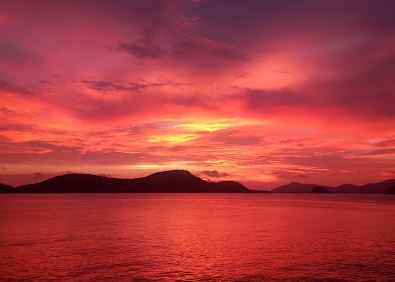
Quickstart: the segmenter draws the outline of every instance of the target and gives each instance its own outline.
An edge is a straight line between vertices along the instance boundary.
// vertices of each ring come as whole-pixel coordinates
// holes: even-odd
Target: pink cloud
[[[0,30],[0,166],[7,168],[0,173],[15,181],[10,175],[28,175],[30,180],[38,170],[45,176],[68,170],[108,173],[124,177],[144,175],[148,172],[170,168],[184,168],[213,177],[228,175],[257,187],[269,186],[290,181],[301,181],[334,184],[345,182],[368,182],[386,177],[395,169],[393,163],[395,86],[393,78],[395,74],[395,4],[385,0],[379,4],[368,1],[152,1],[25,1],[1,1]]]

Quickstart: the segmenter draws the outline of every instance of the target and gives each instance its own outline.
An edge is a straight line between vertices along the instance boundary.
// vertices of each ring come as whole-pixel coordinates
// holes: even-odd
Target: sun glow
[[[231,127],[244,125],[248,123],[248,122],[238,119],[215,119],[213,120],[189,121],[176,125],[175,128],[178,128],[190,131],[201,131],[212,132]]]
[[[199,135],[195,134],[173,134],[169,135],[162,135],[154,136],[149,138],[149,142],[158,143],[163,143],[161,142],[168,143],[174,143],[172,144],[184,143],[190,141],[199,137]]]

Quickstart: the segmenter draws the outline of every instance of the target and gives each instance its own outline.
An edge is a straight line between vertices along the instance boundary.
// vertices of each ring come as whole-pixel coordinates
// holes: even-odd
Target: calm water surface
[[[107,280],[122,281],[395,281],[395,196],[385,195],[354,195],[202,194],[64,194],[56,195],[43,194],[39,195],[0,195],[0,281],[60,280],[87,281]]]

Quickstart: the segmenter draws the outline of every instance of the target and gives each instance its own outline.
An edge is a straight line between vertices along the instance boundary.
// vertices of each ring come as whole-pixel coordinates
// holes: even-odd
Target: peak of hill
[[[168,183],[166,184],[181,185],[196,185],[200,184],[205,183],[205,181],[186,170],[169,170],[171,171],[167,171],[157,172],[147,176],[139,179],[144,179],[148,181],[154,182],[159,184],[163,182]]]
[[[165,171],[157,172],[147,176],[145,177],[192,177],[199,178],[195,176],[192,173],[187,170],[167,170],[169,171]]]
[[[132,179],[123,179],[100,176],[88,174],[68,174],[54,177],[50,179],[38,183],[19,186],[19,187],[12,190],[16,193],[134,193],[208,193],[212,192],[221,193],[233,192],[231,193],[250,192],[245,186],[237,182],[232,181],[214,182],[205,181],[185,170],[172,170],[168,171],[158,172],[144,177]]]

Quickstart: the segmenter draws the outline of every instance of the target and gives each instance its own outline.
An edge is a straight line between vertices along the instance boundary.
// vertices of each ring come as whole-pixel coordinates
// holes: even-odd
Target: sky
[[[127,178],[144,176],[154,172],[172,169],[186,169],[206,180],[217,181],[233,179],[255,189],[268,189],[290,182],[317,183],[327,185],[373,182],[395,177],[395,2],[391,0],[366,1],[362,0],[237,1],[117,0],[46,1],[42,0],[1,0],[0,5],[0,182],[15,185],[41,181],[52,176],[71,172],[88,173]]]

